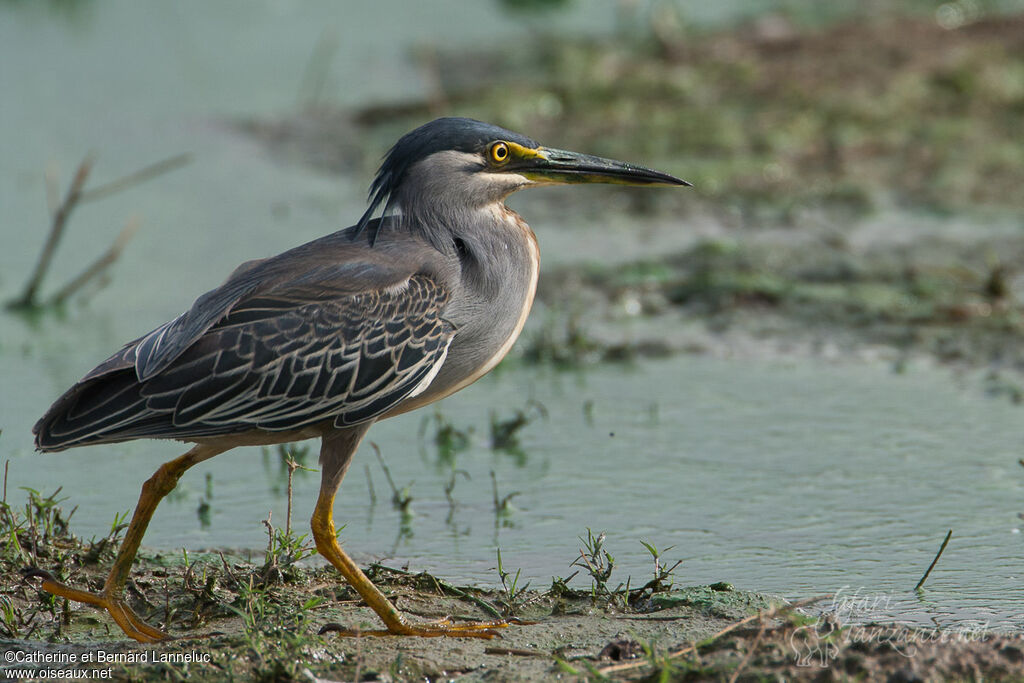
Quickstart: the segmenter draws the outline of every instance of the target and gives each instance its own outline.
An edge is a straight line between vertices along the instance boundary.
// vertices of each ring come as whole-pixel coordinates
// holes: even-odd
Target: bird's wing
[[[413,272],[380,261],[375,254],[348,255],[338,252],[339,241],[343,247],[357,247],[340,231],[270,258],[248,261],[239,266],[222,285],[200,296],[184,313],[126,345],[83,377],[81,383],[133,366],[139,381],[146,381],[170,366],[182,354],[246,298],[271,291],[287,292],[290,288],[298,291],[304,289],[338,297],[397,285],[409,278]]]
[[[397,286],[341,295],[324,282],[297,282],[244,298],[169,365],[141,384],[140,394],[149,413],[171,413],[170,429],[176,434],[188,434],[193,426],[202,432],[235,432],[245,429],[290,430],[332,418],[340,426],[375,418],[429,383],[443,362],[455,328],[441,317],[449,293],[427,276],[416,275]]]
[[[244,276],[265,259],[246,262],[238,267],[224,284],[202,295],[184,313],[142,336],[126,344],[116,353],[88,373],[80,382],[84,382],[119,370],[134,367],[139,380],[149,379],[172,362],[213,325],[230,311],[233,306],[260,286],[260,279]]]
[[[339,427],[375,418],[428,385],[442,365],[456,328],[442,316],[450,294],[434,277],[417,274],[396,279],[391,271],[368,265],[310,267],[299,275],[268,282],[265,277],[256,292],[230,300],[229,311],[197,333],[189,332],[190,342],[163,337],[184,349],[168,361],[149,379],[139,381],[135,350],[147,337],[126,346],[60,397],[34,427],[39,449],[58,450],[88,443],[114,442],[137,438],[200,438],[255,430],[288,431],[332,419]]]

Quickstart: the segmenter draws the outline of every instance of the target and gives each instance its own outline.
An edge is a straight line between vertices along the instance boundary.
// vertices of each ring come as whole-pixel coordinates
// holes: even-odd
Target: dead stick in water
[[[44,182],[46,194],[47,206],[51,220],[58,209],[61,201],[58,174],[58,169],[55,162],[51,162],[44,171]]]
[[[108,250],[82,272],[70,281],[48,300],[46,305],[54,306],[63,304],[76,292],[91,281],[105,272],[120,256],[127,244],[134,236],[140,225],[139,217],[131,217]]]
[[[154,163],[102,186],[85,191],[81,193],[80,201],[84,202],[93,201],[124,190],[137,184],[144,182],[171,171],[190,162],[192,158],[191,153],[186,152]]]
[[[84,186],[94,162],[94,155],[90,153],[80,164],[64,199],[57,205],[56,173],[48,169],[45,175],[48,203],[52,216],[50,231],[38,261],[21,296],[6,303],[9,309],[30,309],[36,307],[38,290],[50,266],[57,247],[64,233],[70,213],[78,203],[100,199],[173,170],[191,161],[191,153],[183,153],[155,163],[100,187],[85,191]],[[138,219],[133,219],[118,236],[112,246],[80,275],[63,287],[46,305],[52,305],[61,303],[92,279],[103,273],[117,258],[138,227]]]
[[[952,535],[952,529],[950,529],[940,547],[935,557],[920,580],[915,587],[915,591],[920,590],[941,556],[949,541]]]
[[[35,308],[37,292],[45,275],[48,270],[57,247],[63,235],[69,215],[81,198],[83,187],[91,170],[94,160],[91,153],[80,164],[65,197],[53,214],[50,231],[39,258],[21,296],[9,302],[7,306],[12,309]]]

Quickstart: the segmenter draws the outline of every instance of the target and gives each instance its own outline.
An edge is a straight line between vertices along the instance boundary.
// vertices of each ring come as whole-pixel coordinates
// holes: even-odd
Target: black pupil
[[[505,158],[507,154],[506,148],[502,145],[498,145],[495,149],[494,155],[496,159],[500,160]]]

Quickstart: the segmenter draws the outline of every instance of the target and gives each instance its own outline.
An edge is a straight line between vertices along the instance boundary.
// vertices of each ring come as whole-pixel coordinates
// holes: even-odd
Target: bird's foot
[[[511,625],[527,625],[535,622],[512,619],[478,622],[455,622],[447,616],[439,620],[417,624],[411,624],[404,621],[390,628],[381,630],[370,630],[350,629],[336,623],[325,624],[320,630],[318,634],[335,633],[342,637],[383,636],[453,637],[463,637],[491,639],[500,635],[498,629],[506,628]]]
[[[172,639],[170,635],[146,623],[132,610],[121,596],[106,593],[97,594],[73,588],[56,580],[49,572],[36,568],[26,568],[21,572],[26,579],[35,578],[43,579],[40,588],[54,595],[78,602],[92,605],[106,610],[128,636],[142,643],[149,643]]]

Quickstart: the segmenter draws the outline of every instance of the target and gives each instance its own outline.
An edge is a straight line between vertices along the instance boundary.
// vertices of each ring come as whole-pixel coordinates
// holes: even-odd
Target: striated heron
[[[143,643],[169,638],[168,634],[144,622],[127,604],[122,594],[135,556],[154,510],[188,468],[232,448],[321,438],[322,484],[310,525],[318,552],[338,569],[387,627],[375,634],[493,637],[506,621],[411,623],[405,619],[338,545],[332,513],[335,494],[360,442],[373,422],[424,406],[462,389],[493,369],[514,344],[531,308],[538,278],[539,252],[533,231],[503,203],[508,194],[526,187],[555,184],[689,185],[671,175],[621,162],[544,147],[521,134],[466,118],[440,118],[406,134],[388,152],[370,188],[369,206],[356,225],[269,258],[243,263],[221,286],[199,297],[187,312],[126,345],[63,394],[33,428],[41,452],[142,438],[174,439],[195,444],[187,453],[162,465],[143,486],[136,509],[103,590],[97,594],[69,587],[39,568],[25,570],[49,593],[106,609],[127,635]]]

